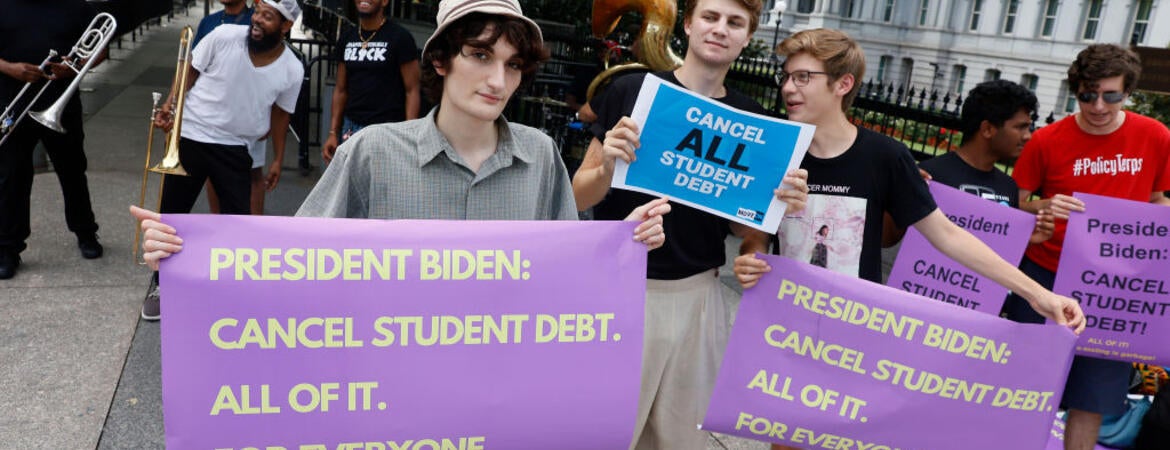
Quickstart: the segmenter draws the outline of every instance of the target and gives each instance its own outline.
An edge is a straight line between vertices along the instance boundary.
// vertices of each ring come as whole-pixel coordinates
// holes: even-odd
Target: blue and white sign
[[[787,206],[775,197],[774,190],[780,186],[785,173],[798,167],[810,145],[815,127],[738,110],[683,89],[649,74],[643,83],[631,117],[640,127],[641,146],[633,163],[617,162],[611,187],[670,197],[674,201],[771,233],[775,232]]]

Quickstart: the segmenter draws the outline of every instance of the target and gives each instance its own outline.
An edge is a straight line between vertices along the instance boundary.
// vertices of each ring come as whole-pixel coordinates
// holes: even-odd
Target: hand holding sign
[[[612,174],[611,187],[670,197],[679,203],[767,232],[775,232],[783,215],[803,208],[807,190],[806,179],[797,169],[811,140],[814,128],[810,125],[784,121],[736,109],[686,90],[653,76],[646,76],[631,115],[607,132],[603,144],[602,161],[594,160],[604,175]]]
[[[606,132],[606,137],[603,143],[603,166],[607,172],[613,173],[616,160],[620,159],[628,164],[636,160],[635,152],[640,145],[639,135],[640,129],[639,125],[628,117],[623,116],[613,128]]]

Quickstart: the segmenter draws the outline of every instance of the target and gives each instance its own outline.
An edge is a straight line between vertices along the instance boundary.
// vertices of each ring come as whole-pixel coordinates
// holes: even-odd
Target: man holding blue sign
[[[702,421],[727,338],[727,320],[716,269],[725,263],[724,239],[731,231],[740,234],[761,233],[692,207],[676,205],[664,219],[667,238],[663,247],[649,254],[642,388],[633,448],[703,449],[707,435],[694,427]],[[765,110],[751,98],[724,86],[725,76],[758,25],[763,3],[759,0],[687,0],[683,17],[689,44],[683,65],[674,71],[653,74],[667,82],[740,110],[762,114]],[[591,131],[596,135],[573,182],[579,210],[593,207],[596,219],[620,218],[653,197],[640,193],[610,188],[617,160],[633,162],[640,143],[638,126],[630,117],[645,75],[618,78],[592,105],[598,117]],[[789,174],[783,181],[792,188],[773,193],[795,210],[802,208],[806,193],[803,172]],[[726,169],[731,160],[730,155],[719,162],[704,160]]]

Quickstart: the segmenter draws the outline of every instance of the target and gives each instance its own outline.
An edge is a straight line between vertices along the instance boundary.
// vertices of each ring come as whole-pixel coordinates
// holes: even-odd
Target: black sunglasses
[[[1116,104],[1122,102],[1125,98],[1126,94],[1124,92],[1116,91],[1111,91],[1100,93],[1093,91],[1088,91],[1084,92],[1079,92],[1076,96],[1077,100],[1083,103],[1093,103],[1097,100],[1099,96],[1103,99],[1105,103],[1112,104]]]

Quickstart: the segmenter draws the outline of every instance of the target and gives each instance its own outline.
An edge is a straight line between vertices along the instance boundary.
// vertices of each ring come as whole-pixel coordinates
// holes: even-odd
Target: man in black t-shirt
[[[326,162],[330,161],[338,145],[361,128],[376,123],[398,122],[418,118],[420,105],[420,82],[419,52],[413,37],[402,26],[389,20],[384,12],[389,0],[353,0],[359,16],[359,25],[346,30],[340,35],[335,54],[340,58],[333,92],[329,135],[322,146],[322,157]]]
[[[785,39],[777,50],[786,57],[779,75],[781,93],[790,119],[811,124],[817,128],[802,167],[808,170],[809,196],[803,217],[784,219],[777,235],[779,254],[800,261],[809,261],[817,241],[814,236],[823,225],[828,225],[832,231],[826,239],[828,269],[880,283],[880,254],[883,214],[889,213],[899,227],[914,226],[942,253],[1015,292],[1019,292],[1043,315],[1078,332],[1084,328],[1084,315],[1076,301],[1047,290],[1001,258],[974,236],[954,224],[937,208],[907,148],[900,142],[852,124],[846,114],[859,89],[864,72],[865,58],[860,46],[846,34],[837,30],[815,29],[799,32]],[[745,288],[753,286],[770,267],[762,260],[745,252],[735,260],[736,276]]]
[[[702,421],[727,339],[727,315],[716,271],[725,261],[724,239],[731,230],[738,234],[761,233],[684,205],[674,205],[671,213],[662,218],[667,240],[662,247],[649,253],[642,382],[633,449],[705,449],[706,435],[694,426]],[[751,98],[727,88],[723,83],[730,66],[747,44],[757,25],[762,6],[761,0],[687,0],[684,12],[685,27],[690,44],[681,68],[652,75],[747,112],[764,113],[763,108]],[[631,191],[609,189],[616,160],[633,161],[638,142],[638,126],[629,118],[645,73],[621,77],[590,103],[598,117],[591,129],[595,137],[572,183],[579,210],[594,207],[594,218],[606,220],[622,217],[653,197]],[[803,174],[790,174],[784,182],[794,188],[776,192],[780,199],[799,209],[806,197]]]
[[[0,151],[0,279],[13,278],[21,261],[20,254],[26,247],[25,241],[30,235],[30,200],[33,177],[32,153],[38,141],[44,144],[62,188],[68,229],[76,235],[82,256],[88,259],[99,258],[104,251],[96,236],[98,227],[93,213],[86,174],[87,160],[84,151],[84,133],[80,95],[73,93],[60,119],[66,133],[57,133],[26,117],[14,128]],[[54,80],[29,111],[39,111],[49,106],[62,95],[76,73],[58,61],[52,62],[47,69],[53,74],[48,75],[36,66],[54,49],[62,56],[68,55],[96,14],[86,1],[78,0],[45,2],[40,0],[6,0],[0,3],[0,105],[9,105],[26,83],[34,83],[14,108],[13,121],[24,109],[45,80]],[[96,58],[104,58],[105,50],[100,48]]]
[[[1012,178],[995,167],[996,163],[1014,160],[1019,157],[1024,145],[1031,138],[1032,114],[1037,108],[1037,99],[1032,92],[1020,85],[1006,80],[994,80],[979,84],[969,92],[963,105],[961,116],[962,140],[959,149],[923,162],[919,165],[933,180],[979,197],[1015,208],[1019,208],[1019,186]],[[1031,239],[1032,243],[1042,242],[1051,236],[1054,226],[1054,218],[1046,208],[1037,213],[1037,222]]]

